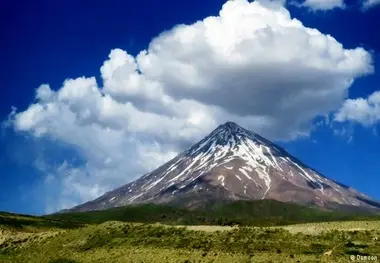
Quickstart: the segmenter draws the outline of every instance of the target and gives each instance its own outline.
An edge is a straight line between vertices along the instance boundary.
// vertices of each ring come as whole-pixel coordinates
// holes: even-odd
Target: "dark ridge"
[[[324,189],[331,189],[332,187],[331,186],[326,184],[322,182],[323,183],[319,183],[323,186]]]
[[[315,190],[316,189],[320,189],[320,186],[316,183],[315,183],[312,181],[307,181],[307,185],[311,188]]]
[[[187,186],[179,190],[182,192],[185,192],[190,189],[194,187],[199,184],[206,183],[210,183],[210,180],[205,177],[200,177],[198,178],[190,183],[191,184],[185,185]]]
[[[2,212],[0,212],[0,228],[3,226],[12,228],[17,229],[23,229],[26,227],[48,227],[66,229],[78,228],[83,226],[83,223],[79,222],[69,221],[65,220],[61,220],[54,218],[46,218],[39,216],[34,216],[22,214],[17,214]]]
[[[345,213],[341,212],[323,211],[319,209],[292,203],[285,203],[273,200],[239,201],[226,201],[216,197],[206,196],[210,193],[200,193],[209,202],[200,208],[194,209],[189,209],[181,208],[181,204],[173,205],[167,205],[147,204],[122,207],[99,211],[81,212],[75,212],[45,216],[44,218],[73,221],[85,223],[100,223],[108,221],[141,222],[139,223],[155,223],[193,225],[223,225],[231,223],[250,226],[270,226],[314,222],[333,221],[356,220],[367,220],[380,219],[374,215],[362,213],[355,211]]]
[[[160,191],[158,195],[161,196],[163,195],[173,193],[171,192],[176,191],[180,188],[176,187],[178,186],[174,184],[174,185],[171,186],[166,188],[167,189],[162,189],[164,190]]]
[[[345,189],[350,189],[350,186],[348,186],[344,184],[338,182],[334,180],[332,180],[332,181]]]
[[[241,127],[239,125],[234,122],[230,121],[228,121],[221,126],[223,126],[231,128]]]
[[[235,132],[239,129],[245,130],[245,129],[234,122],[229,121],[225,123],[226,124],[220,125],[217,129],[217,130],[221,128],[228,129],[232,131],[230,132]]]
[[[357,200],[358,199],[363,202],[367,204],[376,208],[380,209],[380,203],[378,203],[378,202],[366,199],[359,196],[357,196]]]

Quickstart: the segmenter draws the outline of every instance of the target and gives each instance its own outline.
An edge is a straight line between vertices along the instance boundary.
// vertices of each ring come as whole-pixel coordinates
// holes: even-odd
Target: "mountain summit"
[[[370,209],[380,209],[380,204],[350,187],[343,185],[325,177],[301,162],[280,147],[268,140],[231,122],[227,122],[215,129],[212,133],[196,144],[176,157],[155,170],[128,184],[109,192],[95,200],[75,207],[69,211],[83,211],[104,209],[131,204],[148,203],[170,203],[187,207],[197,207],[208,201],[227,200],[244,200],[273,199],[285,202],[293,202],[326,208],[351,207]]]

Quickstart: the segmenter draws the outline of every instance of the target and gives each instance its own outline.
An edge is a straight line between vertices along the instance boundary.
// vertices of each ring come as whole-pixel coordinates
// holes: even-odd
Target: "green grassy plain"
[[[186,226],[176,226],[159,223],[144,223],[112,221],[88,224],[49,218],[6,214],[0,214],[0,263],[63,263],[130,262],[143,263],[179,262],[183,263],[196,262],[219,262],[223,263],[242,262],[344,262],[352,262],[349,255],[375,255],[380,257],[380,220],[313,223],[300,224],[281,226],[214,226],[210,225]]]

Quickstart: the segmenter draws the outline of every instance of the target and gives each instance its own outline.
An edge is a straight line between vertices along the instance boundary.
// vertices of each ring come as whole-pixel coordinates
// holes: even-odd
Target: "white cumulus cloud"
[[[102,83],[97,83],[95,77],[82,77],[65,80],[60,89],[53,89],[47,84],[41,85],[36,91],[36,102],[23,111],[11,114],[15,131],[25,132],[69,145],[83,157],[85,163],[79,166],[66,162],[59,167],[48,169],[52,179],[47,182],[56,182],[62,189],[49,207],[60,208],[88,200],[114,187],[127,182],[158,166],[204,136],[219,124],[230,119],[271,139],[285,139],[307,134],[310,130],[312,120],[337,109],[346,98],[348,89],[355,78],[371,73],[373,69],[371,56],[364,48],[346,49],[330,35],[325,35],[315,29],[305,27],[300,21],[292,18],[287,10],[280,4],[256,1],[251,3],[245,0],[234,0],[224,4],[218,16],[209,17],[190,25],[178,25],[154,38],[147,48],[134,57],[124,50],[114,48],[100,69]]]
[[[365,126],[369,126],[378,123],[380,120],[380,91],[373,92],[368,98],[364,98],[350,99],[346,100],[342,106],[335,115],[335,121],[340,122],[350,121],[359,123]]]

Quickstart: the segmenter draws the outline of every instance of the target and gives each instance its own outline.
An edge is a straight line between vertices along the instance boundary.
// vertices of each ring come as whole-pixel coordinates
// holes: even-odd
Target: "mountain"
[[[94,200],[65,211],[83,211],[100,210],[127,205],[148,203],[163,204],[171,204],[191,208],[201,207],[208,203],[236,200],[249,200],[272,199],[284,202],[290,202],[329,209],[337,209],[380,210],[380,203],[348,186],[341,184],[322,175],[306,165],[291,155],[287,151],[257,134],[247,130],[232,122],[228,122],[215,129],[212,133],[196,144],[176,157],[155,170],[128,184],[109,192]]]

